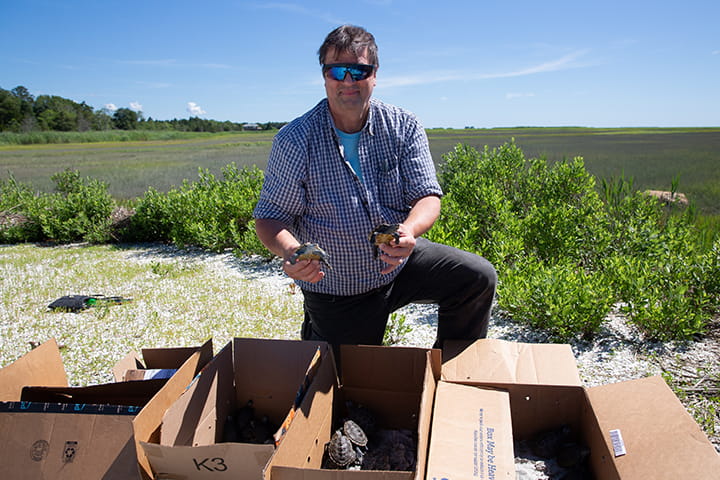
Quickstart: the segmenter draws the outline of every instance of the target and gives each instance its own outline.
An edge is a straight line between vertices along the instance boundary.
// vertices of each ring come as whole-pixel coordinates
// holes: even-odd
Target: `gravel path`
[[[230,253],[214,254],[153,244],[149,245],[109,246],[72,245],[50,249],[27,245],[0,247],[0,336],[3,340],[0,367],[10,363],[28,351],[30,342],[41,342],[53,337],[61,344],[70,384],[83,385],[110,381],[111,366],[129,352],[140,348],[199,344],[212,337],[216,351],[236,336],[298,339],[302,307],[302,296],[282,272],[278,261],[267,262],[259,258],[237,258]],[[655,375],[664,374],[686,389],[682,401],[695,417],[703,416],[701,425],[720,452],[720,415],[716,402],[708,408],[707,398],[694,394],[713,381],[716,390],[720,376],[720,328],[704,340],[687,344],[643,343],[639,334],[618,315],[611,315],[593,342],[571,342],[581,378],[587,387]],[[438,309],[431,305],[410,305],[397,312],[412,330],[396,339],[398,345],[430,347],[434,340]],[[80,314],[47,312],[46,305],[61,295],[94,293],[126,296],[134,299],[130,304],[100,309],[90,309]],[[521,342],[548,342],[544,333],[510,321],[496,311],[489,328],[489,337]]]

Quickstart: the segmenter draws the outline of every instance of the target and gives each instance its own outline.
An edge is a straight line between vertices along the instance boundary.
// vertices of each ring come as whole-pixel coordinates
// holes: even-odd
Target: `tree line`
[[[106,109],[94,109],[83,101],[79,103],[56,95],[40,95],[34,98],[25,86],[17,86],[10,90],[0,89],[0,132],[27,133],[37,131],[71,131],[138,130],[163,130],[205,132],[239,131],[247,128],[248,124],[228,121],[221,121],[192,117],[185,119],[155,120],[150,117],[146,119],[142,113],[128,108],[119,108],[113,111]],[[280,128],[285,122],[254,123],[259,130],[268,130]]]

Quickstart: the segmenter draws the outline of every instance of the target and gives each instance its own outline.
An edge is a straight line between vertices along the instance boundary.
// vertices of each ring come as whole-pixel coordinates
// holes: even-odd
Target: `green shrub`
[[[554,338],[592,337],[613,305],[620,304],[628,317],[649,339],[689,339],[703,332],[709,319],[718,314],[720,281],[720,243],[716,242],[709,252],[698,232],[693,208],[665,207],[654,199],[633,190],[631,179],[605,180],[600,187],[585,169],[581,158],[550,164],[544,159],[526,159],[515,143],[511,142],[495,149],[479,151],[461,144],[445,156],[439,172],[441,185],[446,193],[440,218],[429,234],[429,238],[483,255],[495,264],[499,274],[498,305],[515,319],[547,330]]]
[[[88,178],[82,179],[77,171],[67,169],[50,177],[56,184],[57,193],[48,195],[46,203],[42,208],[35,207],[30,210],[31,215],[36,218],[42,229],[43,233],[48,239],[59,242],[86,241],[93,243],[102,243],[110,240],[110,216],[115,205],[114,200],[108,192],[107,185],[99,180]]]
[[[602,273],[588,271],[570,263],[545,264],[533,257],[528,257],[522,264],[518,264],[502,276],[500,299],[504,309],[516,319],[546,331],[555,340],[566,341],[579,337],[586,339],[592,338],[596,334],[615,302],[613,293]]]
[[[7,180],[0,180],[0,243],[22,243],[42,240],[42,228],[35,218],[30,218],[28,212],[33,209],[33,205],[38,201],[30,187],[18,182],[12,176]],[[35,209],[40,208],[35,205]]]
[[[205,170],[199,170],[199,181],[195,182],[184,181],[182,186],[171,190],[163,195],[152,189],[137,203],[135,215],[132,217],[130,231],[134,239],[146,241],[155,240],[170,241],[182,247],[192,245],[215,251],[233,248],[252,253],[268,253],[255,237],[252,212],[258,199],[263,177],[262,172],[255,167],[239,169],[232,163],[223,170],[223,179],[219,179]]]

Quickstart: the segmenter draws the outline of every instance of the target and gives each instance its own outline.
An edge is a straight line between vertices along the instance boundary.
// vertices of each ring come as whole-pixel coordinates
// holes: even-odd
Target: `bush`
[[[46,202],[38,202],[30,212],[41,226],[43,233],[48,239],[59,242],[86,241],[93,243],[102,243],[110,240],[110,216],[116,203],[108,192],[106,183],[90,178],[81,179],[78,172],[68,169],[63,172],[55,174],[50,178],[55,182],[58,193],[52,194],[48,197]]]
[[[108,192],[106,184],[89,178],[81,179],[77,171],[67,170],[53,175],[52,179],[56,184],[56,194],[35,194],[28,186],[20,184],[12,178],[0,184],[1,193],[0,208],[5,220],[0,225],[0,241],[12,243],[50,240],[60,242],[84,241],[100,243],[109,241],[110,214],[115,204]]]
[[[172,189],[166,194],[161,194],[152,189],[137,203],[131,222],[130,231],[134,240],[149,241],[169,241],[183,247],[191,245],[215,251],[221,251],[228,248],[236,248],[246,252],[267,255],[267,251],[256,238],[252,216],[252,212],[258,199],[263,177],[262,172],[256,168],[245,168],[240,170],[232,163],[223,170],[223,180],[218,179],[206,170],[199,170],[199,181],[192,183],[186,180],[179,189]]]
[[[602,273],[589,271],[570,263],[544,264],[531,256],[505,273],[502,282],[501,302],[505,310],[515,318],[546,331],[554,340],[567,341],[578,336],[586,339],[592,338],[610,312],[615,302],[613,293]]]
[[[543,159],[526,159],[515,143],[511,142],[495,149],[479,151],[461,144],[445,156],[438,177],[446,194],[440,218],[428,236],[432,239],[483,255],[495,264],[499,274],[498,305],[518,320],[546,330],[553,336],[563,340],[578,336],[588,338],[598,331],[603,320],[614,305],[621,305],[628,317],[649,339],[689,339],[704,332],[705,325],[719,309],[720,261],[720,243],[716,242],[710,251],[703,247],[694,224],[694,208],[664,207],[655,200],[632,190],[632,182],[624,179],[605,181],[599,189],[594,178],[585,169],[581,158],[549,164]]]
[[[32,190],[26,185],[19,183],[11,176],[8,180],[0,180],[0,243],[19,243],[37,241],[42,238],[42,228],[36,220],[29,217],[28,213],[33,207],[37,200]]]

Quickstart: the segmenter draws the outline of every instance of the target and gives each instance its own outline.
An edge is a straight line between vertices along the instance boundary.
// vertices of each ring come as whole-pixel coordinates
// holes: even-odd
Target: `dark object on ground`
[[[48,305],[48,309],[55,311],[72,312],[76,313],[91,307],[106,306],[124,304],[133,300],[118,296],[107,297],[103,295],[93,295],[89,296],[83,295],[66,295],[55,300]]]

